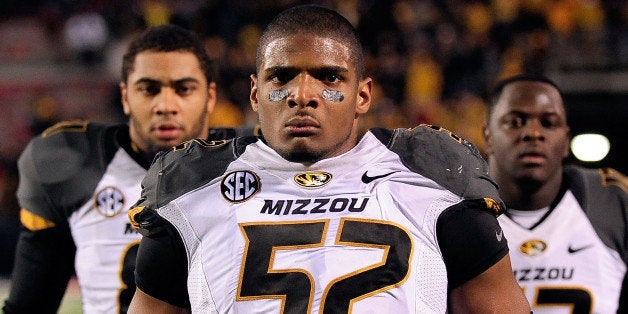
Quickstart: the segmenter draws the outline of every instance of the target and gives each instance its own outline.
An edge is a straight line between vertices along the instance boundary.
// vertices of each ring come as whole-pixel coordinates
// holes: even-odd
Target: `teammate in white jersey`
[[[263,138],[243,137],[227,142],[189,141],[157,157],[143,182],[142,200],[128,214],[144,236],[139,246],[136,273],[137,289],[129,310],[133,313],[343,313],[529,313],[529,307],[512,274],[506,241],[496,220],[501,208],[495,185],[488,176],[486,164],[473,145],[441,128],[427,126],[398,130],[374,129],[358,140],[358,118],[370,109],[372,80],[365,75],[362,50],[352,25],[337,12],[308,4],[283,11],[265,30],[258,45],[257,73],[251,76],[251,105],[258,114]]]
[[[130,225],[126,212],[140,196],[140,184],[152,159],[157,152],[193,138],[208,137],[207,114],[214,107],[216,91],[209,58],[201,41],[191,32],[180,27],[168,25],[150,29],[132,43],[123,61],[121,89],[124,111],[129,117],[129,124],[108,126],[80,121],[61,123],[47,130],[30,143],[19,159],[20,182],[18,192],[23,228],[18,245],[10,295],[3,308],[5,313],[56,313],[71,275],[76,271],[80,287],[84,313],[113,313],[126,312],[135,288],[133,275],[135,258],[140,236]],[[229,134],[224,132],[212,132],[219,135]]]
[[[535,313],[627,313],[625,296],[620,300],[620,292],[627,287],[623,283],[626,272],[628,218],[626,178],[613,169],[587,169],[570,165],[563,166],[563,161],[569,154],[569,129],[561,93],[555,83],[544,77],[519,75],[498,83],[493,94],[485,136],[489,157],[490,174],[500,185],[500,194],[509,210],[498,219],[508,240],[514,274],[523,289]]]

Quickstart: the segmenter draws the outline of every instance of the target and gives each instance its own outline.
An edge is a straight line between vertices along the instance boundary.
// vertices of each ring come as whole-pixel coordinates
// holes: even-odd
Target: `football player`
[[[442,128],[425,126],[398,130],[374,129],[359,138],[358,121],[371,105],[372,80],[365,75],[362,48],[352,25],[337,12],[318,6],[306,5],[285,10],[266,28],[259,42],[256,74],[251,75],[251,106],[259,115],[262,138],[242,137],[217,145],[201,141],[189,141],[158,157],[143,182],[142,199],[128,214],[142,234],[136,269],[138,287],[130,307],[133,313],[326,313],[439,313],[452,312],[481,313],[529,313],[529,306],[511,271],[507,245],[496,219],[503,205],[475,146]]]
[[[125,313],[135,290],[134,275],[135,258],[141,235],[131,228],[126,212],[140,196],[140,183],[156,153],[190,139],[208,137],[207,115],[212,109],[216,100],[216,88],[209,58],[200,39],[193,33],[178,26],[166,25],[149,29],[132,43],[124,57],[120,87],[124,112],[129,118],[129,124],[109,126],[83,121],[63,122],[48,129],[31,141],[19,159],[19,181],[18,197],[21,207],[22,232],[19,238],[10,294],[3,309],[5,313],[56,313],[70,277],[76,272],[80,288],[84,313]],[[233,132],[217,130],[210,134],[222,136]]]
[[[626,178],[614,169],[590,169],[562,164],[569,153],[570,133],[561,92],[555,83],[544,77],[521,75],[503,80],[497,84],[492,97],[487,124],[484,131],[491,175],[500,186],[500,194],[508,208],[506,214],[499,217],[499,221],[509,242],[512,266],[516,278],[523,289],[535,313],[626,313],[627,308],[617,311],[628,258],[626,233],[628,225]]]

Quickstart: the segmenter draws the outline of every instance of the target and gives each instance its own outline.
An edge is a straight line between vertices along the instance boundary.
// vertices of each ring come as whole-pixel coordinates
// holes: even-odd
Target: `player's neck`
[[[561,172],[544,182],[537,182],[530,180],[522,180],[501,186],[501,190],[500,195],[509,208],[513,208],[519,210],[538,210],[553,205],[558,195],[560,194],[562,178],[562,173]]]
[[[157,153],[157,151],[146,151],[141,149],[136,143],[131,140],[129,143],[128,148],[124,148],[130,155],[133,159],[145,168],[150,165]]]

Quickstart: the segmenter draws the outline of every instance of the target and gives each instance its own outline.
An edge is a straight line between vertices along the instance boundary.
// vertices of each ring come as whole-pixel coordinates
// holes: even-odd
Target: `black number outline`
[[[569,306],[572,314],[583,314],[592,313],[594,300],[593,295],[590,290],[585,287],[575,286],[537,286],[535,289],[533,305],[535,307]]]
[[[118,292],[118,313],[126,313],[136,289],[134,273],[137,253],[139,248],[140,240],[136,240],[128,244],[122,252],[120,261],[119,276],[121,287]]]
[[[302,249],[323,246],[329,225],[329,219],[311,221],[246,223],[238,225],[246,241],[240,272],[240,278],[237,290],[236,301],[267,299],[281,299],[281,313],[311,313],[314,291],[314,277],[305,269],[272,269],[274,257],[278,250]],[[379,293],[402,285],[409,277],[414,246],[410,233],[402,226],[391,222],[366,219],[343,218],[340,222],[335,241],[336,245],[369,247],[383,249],[384,253],[381,261],[332,280],[323,290],[319,313],[351,312],[354,303]]]

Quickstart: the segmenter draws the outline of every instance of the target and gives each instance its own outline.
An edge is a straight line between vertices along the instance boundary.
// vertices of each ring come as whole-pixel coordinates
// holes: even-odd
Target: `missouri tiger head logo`
[[[104,188],[97,193],[94,198],[94,206],[97,211],[101,214],[106,217],[113,217],[120,213],[124,208],[125,203],[125,199],[123,194],[121,190],[115,187],[110,186]]]
[[[305,187],[319,187],[324,185],[330,182],[332,178],[332,174],[325,172],[306,172],[295,175],[294,180],[298,185]]]
[[[537,255],[541,253],[547,248],[547,244],[544,241],[536,239],[532,239],[534,240],[528,240],[521,244],[519,248],[522,253],[526,255],[533,256]]]

